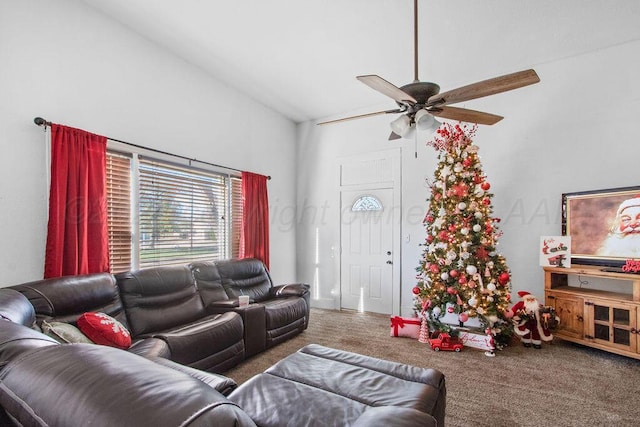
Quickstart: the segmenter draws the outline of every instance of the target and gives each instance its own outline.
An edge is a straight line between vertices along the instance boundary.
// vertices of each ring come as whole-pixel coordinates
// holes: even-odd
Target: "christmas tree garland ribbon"
[[[478,282],[479,282],[480,288],[482,290],[484,290],[484,286],[482,278],[480,274],[478,273],[476,273],[471,277]]]
[[[428,300],[423,300],[422,305],[421,317],[424,318],[425,316],[426,311],[429,307],[430,305],[430,301]]]
[[[444,199],[446,199],[447,195],[447,181],[450,174],[450,170],[447,165],[441,172],[442,182],[442,195],[443,201],[442,205],[444,208]]]

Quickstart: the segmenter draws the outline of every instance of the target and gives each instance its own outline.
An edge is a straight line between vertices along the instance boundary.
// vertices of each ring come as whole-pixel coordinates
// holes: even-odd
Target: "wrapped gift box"
[[[395,337],[408,337],[418,339],[420,330],[421,320],[418,318],[413,318],[397,316],[391,316],[391,325],[390,336]]]

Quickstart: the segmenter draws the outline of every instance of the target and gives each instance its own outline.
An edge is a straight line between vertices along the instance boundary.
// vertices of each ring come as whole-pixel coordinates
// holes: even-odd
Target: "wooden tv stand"
[[[640,359],[640,274],[601,271],[603,267],[582,265],[575,266],[571,268],[551,267],[543,267],[545,274],[545,304],[554,307],[560,319],[560,325],[553,335],[566,340],[633,358]],[[568,275],[573,275],[631,282],[629,293],[625,293],[588,289],[569,285]]]

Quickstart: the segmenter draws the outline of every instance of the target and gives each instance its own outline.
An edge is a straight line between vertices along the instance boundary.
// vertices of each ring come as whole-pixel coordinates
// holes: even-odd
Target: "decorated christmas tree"
[[[492,217],[492,194],[478,156],[478,147],[471,142],[477,128],[459,124],[453,125],[445,123],[427,145],[433,146],[438,152],[438,163],[433,182],[429,182],[431,193],[429,208],[424,220],[427,232],[422,259],[418,268],[418,283],[414,290],[416,311],[425,315],[431,329],[455,333],[451,326],[441,321],[448,312],[462,324],[472,318],[477,318],[484,331],[489,329],[498,347],[507,343],[513,332],[509,319],[510,285],[510,271],[503,256],[496,250],[500,233],[498,225],[500,219]]]

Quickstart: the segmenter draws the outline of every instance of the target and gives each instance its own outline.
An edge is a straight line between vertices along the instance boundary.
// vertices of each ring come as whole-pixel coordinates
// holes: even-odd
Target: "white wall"
[[[525,289],[543,298],[543,276],[537,256],[540,235],[560,235],[560,202],[562,192],[640,185],[640,174],[637,169],[638,119],[640,112],[640,89],[636,82],[640,69],[640,42],[632,42],[551,63],[533,64],[542,81],[537,85],[467,103],[459,106],[505,115],[504,121],[490,127],[480,126],[475,139],[485,171],[492,186],[494,215],[502,219],[501,228],[504,233],[498,245],[512,271],[514,292]],[[389,122],[396,116],[378,116],[326,126],[315,126],[312,122],[299,125],[299,163],[306,174],[300,174],[298,186],[298,206],[329,204],[324,216],[313,221],[300,221],[298,233],[298,274],[300,279],[319,283],[315,305],[338,307],[339,287],[339,190],[334,162],[337,157],[401,146],[403,151],[403,188],[402,297],[403,314],[409,314],[412,306],[411,288],[415,285],[415,273],[426,234],[419,215],[408,215],[420,207],[425,213],[429,194],[423,180],[432,178],[436,163],[436,153],[421,140],[415,160],[413,141],[388,142]],[[314,240],[316,227],[320,236],[318,257],[319,275],[316,279]],[[391,107],[383,104],[378,110]]]
[[[46,160],[43,130],[33,124],[33,117],[42,116],[48,120],[141,145],[235,168],[273,176],[268,185],[271,205],[277,212],[295,209],[295,124],[291,121],[206,75],[199,69],[179,59],[80,2],[33,0],[27,1],[4,1],[0,3],[0,211],[0,287],[42,278],[47,216]],[[293,226],[281,227],[275,217],[272,221],[271,246],[271,269],[275,281],[295,281],[295,230]]]

